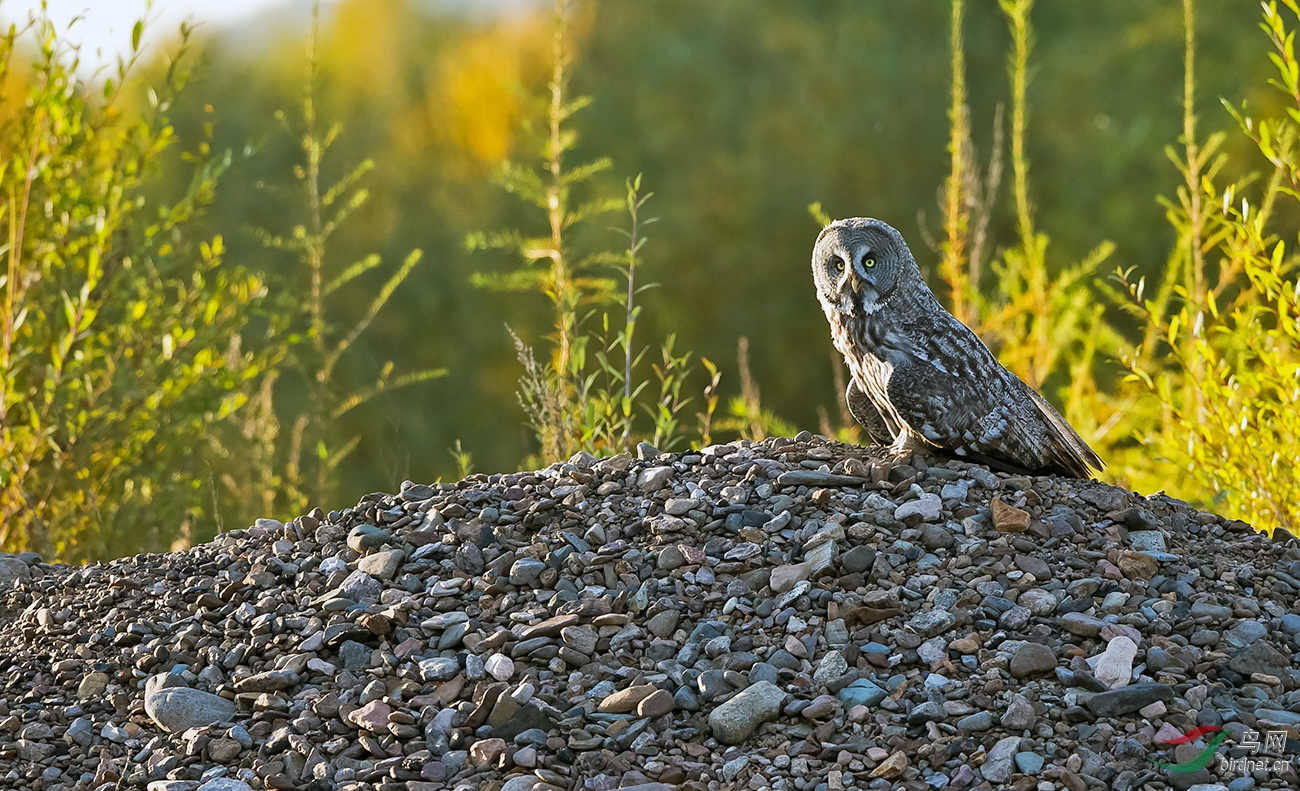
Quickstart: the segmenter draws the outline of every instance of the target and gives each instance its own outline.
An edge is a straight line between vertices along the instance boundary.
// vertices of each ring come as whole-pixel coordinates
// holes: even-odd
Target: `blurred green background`
[[[581,136],[575,160],[612,156],[611,189],[640,172],[653,196],[643,276],[662,285],[647,294],[644,324],[652,336],[676,331],[683,346],[718,363],[734,389],[738,336],[750,338],[751,364],[766,407],[816,432],[818,404],[835,413],[834,352],[807,271],[817,228],[805,207],[819,200],[831,216],[877,216],[902,230],[924,269],[935,262],[922,233],[938,236],[937,192],[947,171],[949,3],[663,0],[651,3],[600,2],[581,6],[573,89],[594,99],[574,122]],[[533,445],[515,396],[518,369],[504,322],[533,342],[549,329],[548,307],[539,297],[485,292],[469,285],[470,272],[500,264],[491,254],[465,251],[466,232],[537,224],[534,212],[491,182],[495,168],[516,150],[522,95],[535,95],[549,75],[550,7],[487,18],[402,0],[350,0],[328,8],[322,22],[320,112],[343,123],[333,173],[369,155],[377,166],[365,182],[373,197],[339,239],[337,256],[348,262],[373,249],[395,262],[416,246],[426,257],[367,335],[351,375],[361,385],[389,358],[402,368],[447,367],[448,377],[388,394],[346,418],[363,440],[343,473],[340,502],[411,479],[426,480],[455,473],[447,449],[459,438],[482,471],[514,470]],[[1174,2],[1139,4],[1113,0],[1086,4],[1051,2],[1036,7],[1038,69],[1032,75],[1029,150],[1041,226],[1053,234],[1061,260],[1077,260],[1104,238],[1116,242],[1115,265],[1157,272],[1174,238],[1155,197],[1171,193],[1179,177],[1163,152],[1181,132],[1183,9]],[[208,61],[182,99],[178,130],[196,137],[206,104],[214,109],[216,147],[255,149],[225,176],[207,222],[225,233],[231,259],[288,278],[293,264],[268,253],[247,228],[289,224],[283,201],[257,184],[287,188],[297,151],[270,119],[276,110],[294,111],[302,90],[308,20],[304,14],[248,45],[237,30],[204,41]],[[1218,97],[1274,101],[1271,96],[1243,96],[1271,68],[1259,44],[1257,3],[1227,0],[1200,8],[1201,107],[1207,126],[1229,126]],[[982,160],[988,157],[995,103],[1006,100],[1006,24],[993,3],[974,3],[968,9],[967,42],[973,130]],[[1003,194],[994,223],[994,243],[1013,243],[1009,196]],[[360,315],[369,300],[339,296],[338,310]],[[377,288],[384,276],[377,271],[357,285]]]
[[[925,239],[941,235],[937,196],[948,170],[951,8],[947,0],[657,0],[577,3],[573,12],[572,93],[593,99],[572,121],[579,138],[573,162],[610,156],[614,166],[596,178],[617,196],[626,178],[642,173],[652,224],[639,277],[661,285],[643,296],[645,338],[677,333],[678,344],[720,365],[724,397],[738,394],[737,339],[748,337],[752,372],[766,407],[800,428],[819,430],[818,406],[836,415],[835,357],[807,268],[817,227],[807,207],[818,200],[831,217],[874,215],[901,229],[927,273],[939,258]],[[330,308],[344,326],[360,319],[391,270],[415,247],[425,255],[336,373],[341,391],[365,387],[390,359],[398,372],[445,367],[447,376],[389,392],[344,415],[337,434],[361,439],[342,465],[327,511],[371,491],[393,491],[401,480],[452,479],[458,470],[450,449],[459,441],[478,471],[516,470],[537,447],[516,395],[519,368],[505,323],[531,343],[539,343],[554,321],[548,304],[536,294],[495,293],[471,286],[471,273],[509,269],[507,256],[467,250],[467,233],[508,227],[540,231],[539,214],[493,182],[504,159],[528,157],[520,131],[548,78],[552,30],[550,4],[479,5],[410,0],[340,0],[321,9],[316,107],[324,125],[342,124],[322,169],[328,184],[369,156],[376,165],[361,181],[370,198],[332,240],[328,255],[339,267],[377,251],[386,262],[331,297]],[[1117,246],[1104,271],[1133,267],[1138,274],[1161,272],[1175,238],[1156,196],[1172,194],[1180,178],[1165,153],[1182,131],[1183,9],[1179,2],[1038,3],[1027,143],[1038,225],[1053,238],[1052,261],[1077,261],[1104,239]],[[145,189],[159,198],[183,194],[191,177],[178,158],[200,144],[210,123],[212,148],[235,154],[198,228],[224,237],[227,262],[264,274],[271,292],[305,290],[304,272],[291,255],[264,247],[255,229],[286,232],[306,216],[292,175],[303,154],[274,116],[301,117],[311,12],[298,4],[229,28],[201,26],[196,37],[202,61],[171,112],[178,137]],[[1198,111],[1207,130],[1233,126],[1219,99],[1276,109],[1287,97],[1267,91],[1269,64],[1255,0],[1220,0],[1198,4]],[[994,2],[974,2],[966,9],[965,38],[973,136],[981,163],[989,158],[997,105],[1008,100],[1006,20]],[[990,255],[1017,242],[1007,177],[992,215]],[[1226,147],[1242,172],[1264,162],[1246,138],[1230,137]],[[295,413],[302,385],[286,374],[277,385],[286,421]],[[621,239],[611,230],[606,245],[617,250]]]

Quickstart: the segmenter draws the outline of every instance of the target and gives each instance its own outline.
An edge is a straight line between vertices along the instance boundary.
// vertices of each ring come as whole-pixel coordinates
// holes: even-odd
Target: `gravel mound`
[[[536,472],[472,477],[454,484],[403,484],[400,493],[367,495],[354,507],[282,523],[267,519],[192,549],[76,568],[46,564],[33,556],[0,556],[0,787],[8,789],[148,789],[155,791],[279,789],[543,791],[569,789],[1020,789],[1296,788],[1300,748],[1300,549],[1164,496],[1143,497],[1096,482],[1009,476],[955,461],[900,460],[806,435],[669,455],[651,449],[599,461],[584,455]],[[1289,734],[1277,766],[1250,775],[1227,767],[1248,731]],[[1150,762],[1191,762],[1214,734],[1174,748],[1163,743],[1203,724],[1230,732],[1215,761],[1197,772],[1171,773]]]

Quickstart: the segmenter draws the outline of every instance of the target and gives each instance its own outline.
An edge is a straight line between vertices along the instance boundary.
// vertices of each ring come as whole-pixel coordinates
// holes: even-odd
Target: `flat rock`
[[[787,486],[843,487],[860,486],[870,483],[870,479],[862,477],[836,474],[814,470],[794,470],[781,474],[777,479],[778,485]]]
[[[1088,699],[1085,705],[1099,717],[1116,717],[1131,713],[1158,701],[1168,703],[1174,699],[1174,690],[1166,685],[1155,683],[1138,683],[1110,691],[1094,695]]]
[[[1031,515],[1027,511],[1010,505],[995,497],[990,503],[993,524],[996,530],[1005,533],[1018,533],[1027,530],[1031,521]]]

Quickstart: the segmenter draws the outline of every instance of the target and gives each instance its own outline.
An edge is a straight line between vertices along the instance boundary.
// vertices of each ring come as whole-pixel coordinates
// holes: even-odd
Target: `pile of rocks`
[[[547,789],[965,789],[1296,788],[1300,718],[1300,549],[1161,495],[1145,498],[1096,482],[1012,477],[958,462],[886,459],[873,451],[804,435],[668,455],[643,445],[636,454],[598,460],[582,455],[540,471],[472,477],[454,484],[403,484],[399,493],[369,495],[353,508],[257,524],[186,551],[69,569],[26,557],[0,557],[0,675],[0,786],[11,789],[153,789],[157,791]],[[1288,734],[1278,764],[1252,774],[1233,773],[1221,759],[1196,772],[1170,773],[1152,762],[1191,762],[1213,733],[1173,749],[1162,744],[1199,725],[1221,726],[1234,737],[1218,749],[1227,758],[1248,731]]]

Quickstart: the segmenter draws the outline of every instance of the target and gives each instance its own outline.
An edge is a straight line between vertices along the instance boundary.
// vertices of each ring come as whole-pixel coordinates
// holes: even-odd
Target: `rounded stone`
[[[227,721],[234,716],[236,709],[233,702],[213,694],[186,687],[168,687],[147,692],[144,701],[146,714],[164,730],[174,733]]]

